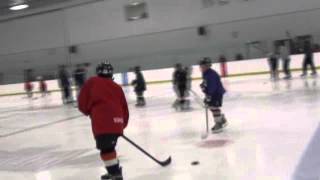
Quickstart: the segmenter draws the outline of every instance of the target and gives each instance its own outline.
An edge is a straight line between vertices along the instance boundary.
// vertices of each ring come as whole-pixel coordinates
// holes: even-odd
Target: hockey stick
[[[205,107],[206,115],[206,134],[204,134],[200,137],[203,139],[206,139],[208,137],[209,133],[209,124],[208,111],[208,107]]]
[[[197,93],[192,90],[190,90],[193,95],[195,96],[196,100],[201,106],[205,108],[206,114],[206,133],[201,135],[201,139],[206,139],[209,135],[209,120],[208,113],[208,109],[207,104],[206,106],[203,102],[202,104],[201,98]]]
[[[171,162],[172,161],[171,156],[164,161],[160,161],[158,160],[143,149],[134,142],[124,135],[122,135],[123,138],[131,144],[138,149],[143,153],[153,160],[157,163],[163,167],[168,166]]]

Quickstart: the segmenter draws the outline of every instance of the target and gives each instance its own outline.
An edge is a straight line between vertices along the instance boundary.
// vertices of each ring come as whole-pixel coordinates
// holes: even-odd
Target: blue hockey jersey
[[[208,96],[214,97],[223,95],[226,91],[222,84],[221,79],[217,72],[212,69],[208,69],[207,71],[203,73],[203,82],[201,85],[201,87],[204,93]]]

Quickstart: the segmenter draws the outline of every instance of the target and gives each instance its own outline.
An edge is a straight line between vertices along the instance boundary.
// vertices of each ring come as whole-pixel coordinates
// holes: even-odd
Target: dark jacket
[[[142,73],[140,72],[135,72],[136,76],[136,78],[132,83],[132,84],[134,87],[135,92],[142,92],[146,90],[146,85],[145,80]]]
[[[303,46],[305,56],[310,57],[314,56],[313,55],[313,50],[311,42],[307,41],[305,42],[304,43],[304,48]]]
[[[69,80],[69,76],[68,72],[64,69],[62,69],[59,71],[58,78],[59,76],[60,86],[63,87],[69,87],[71,84]]]
[[[85,82],[86,78],[86,73],[85,69],[81,68],[77,68],[74,72],[73,75],[76,85],[81,87]]]
[[[182,69],[183,70],[177,70],[174,72],[173,79],[173,84],[176,86],[180,86],[178,87],[185,86],[186,86],[188,78],[187,80],[187,72]]]

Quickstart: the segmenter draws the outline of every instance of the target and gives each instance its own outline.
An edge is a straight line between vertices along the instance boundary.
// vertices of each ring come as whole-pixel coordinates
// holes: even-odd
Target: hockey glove
[[[211,97],[210,96],[206,96],[204,100],[204,104],[207,106],[209,106],[211,102]]]
[[[206,88],[206,86],[204,82],[200,84],[200,87],[203,92],[205,92]]]

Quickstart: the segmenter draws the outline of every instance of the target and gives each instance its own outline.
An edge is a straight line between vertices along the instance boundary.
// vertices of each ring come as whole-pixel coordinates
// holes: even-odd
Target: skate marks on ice
[[[0,151],[0,171],[19,172],[34,172],[48,170],[56,168],[60,168],[67,167],[71,168],[101,167],[101,163],[99,157],[99,152],[91,149],[64,150],[57,150],[59,146],[53,146],[51,147],[28,148],[10,152],[8,151]],[[120,156],[122,163],[128,161],[121,156]]]
[[[64,108],[60,105],[57,105],[53,106],[46,106],[32,107],[34,106],[19,109],[15,108],[11,110],[1,111],[0,121],[1,120],[2,120],[10,118],[16,116],[21,116],[26,114],[35,113],[43,113],[47,111],[56,110],[62,108]]]
[[[0,151],[0,170],[5,171],[35,171],[46,170],[64,164],[66,165],[69,164],[79,156],[89,151],[88,149],[69,151],[56,151],[57,147],[48,147],[44,148],[34,148],[22,149],[15,151],[10,152],[6,151]]]
[[[245,136],[244,132],[241,130],[236,130],[231,127],[224,129],[223,132],[222,132],[218,134],[209,134],[209,137],[205,140],[195,143],[195,146],[201,148],[209,149],[216,148],[224,148],[230,145],[232,145],[234,144],[244,136]]]
[[[144,170],[146,171],[141,171],[141,174],[134,176],[136,177],[129,178],[127,179],[134,180],[171,180],[176,178],[172,178],[177,175],[172,171],[170,167],[168,167],[163,169],[155,169],[151,171],[149,170],[151,169]],[[181,178],[181,180],[183,179],[186,180],[190,180],[188,179]],[[146,173],[146,172],[150,172],[150,173]],[[152,171],[154,173],[151,173]]]
[[[194,140],[198,140],[199,138],[199,132],[197,131],[184,130],[180,130],[175,132],[174,132],[169,135],[161,139],[164,141],[175,141],[177,144],[177,140],[178,142],[182,142],[184,144],[188,143],[192,143]]]
[[[76,115],[78,116],[74,116],[70,117],[60,120],[55,121],[34,126],[11,132],[2,134],[0,134],[0,138],[4,138],[19,134],[24,133],[38,129],[39,129],[53,125],[59,124],[62,123],[73,120],[77,119],[81,117],[83,117],[83,115]]]
[[[235,142],[231,141],[233,140],[225,139],[209,139],[211,140],[206,140],[197,144],[198,147],[203,148],[209,148],[207,149],[214,148],[222,148],[227,146]]]

